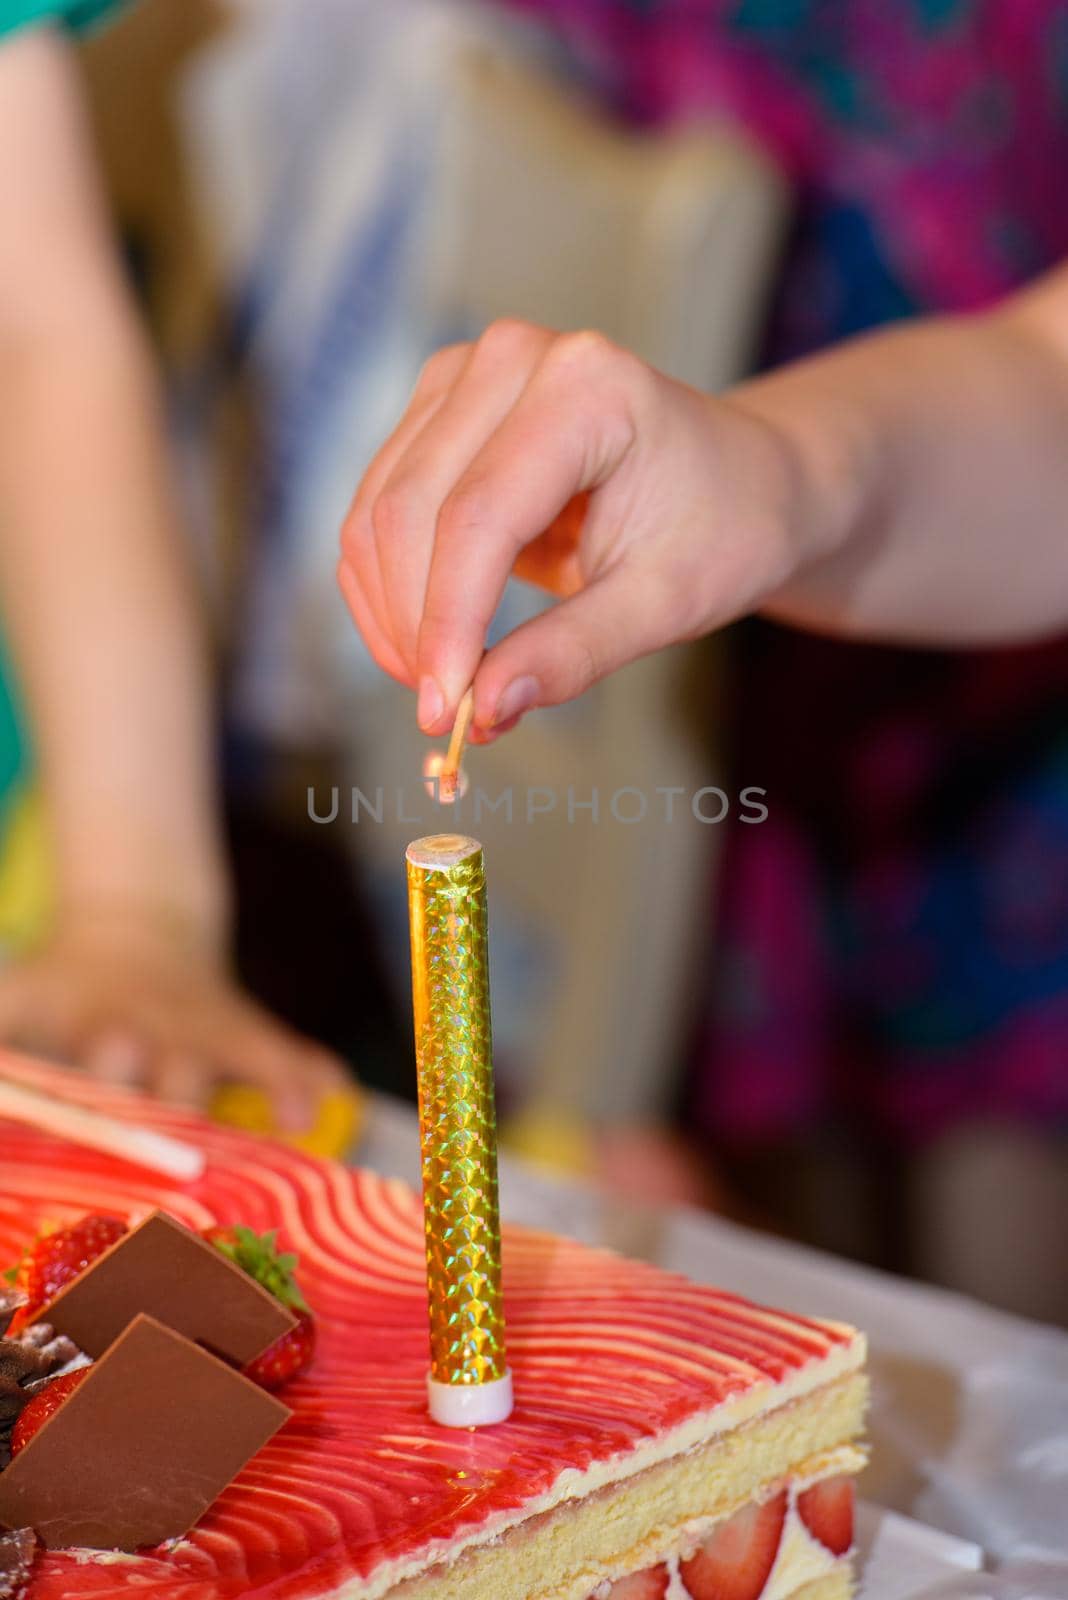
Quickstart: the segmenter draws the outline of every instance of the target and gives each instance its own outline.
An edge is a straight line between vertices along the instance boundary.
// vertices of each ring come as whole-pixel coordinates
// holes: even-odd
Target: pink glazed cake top
[[[853,1342],[853,1330],[758,1308],[738,1297],[546,1234],[506,1228],[504,1266],[509,1359],[515,1379],[516,1408],[508,1424],[480,1432],[444,1430],[428,1418],[424,1386],[428,1353],[421,1204],[406,1185],[310,1157],[46,1068],[5,1057],[3,1074],[36,1088],[61,1085],[63,1098],[197,1142],[209,1157],[204,1178],[185,1185],[0,1120],[0,1264],[14,1260],[39,1228],[103,1210],[135,1220],[158,1205],[195,1230],[238,1221],[259,1230],[278,1228],[283,1246],[299,1253],[301,1284],[319,1319],[319,1348],[312,1372],[284,1392],[296,1415],[255,1458],[189,1536],[170,1548],[114,1559],[59,1553],[39,1559],[29,1600],[59,1600],[71,1594],[138,1600],[213,1600],[246,1595],[303,1600],[336,1592],[379,1594],[414,1560],[438,1559],[480,1535],[501,1531],[551,1494],[560,1477],[633,1457],[657,1438],[729,1402],[773,1403],[777,1385],[812,1375]]]

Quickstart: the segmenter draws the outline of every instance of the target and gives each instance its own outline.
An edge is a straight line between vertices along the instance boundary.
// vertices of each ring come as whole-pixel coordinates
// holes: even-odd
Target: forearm
[[[736,401],[770,423],[788,444],[798,487],[794,511],[801,561],[794,578],[769,598],[765,609],[786,620],[820,630],[910,642],[967,645],[1021,640],[1068,627],[1068,541],[1064,524],[1068,493],[1068,337],[1065,333],[1068,274],[1060,272],[991,315],[913,325],[854,343],[740,389]]]
[[[208,943],[218,942],[226,916],[212,789],[209,697],[195,599],[173,513],[159,397],[150,357],[118,261],[92,157],[75,64],[59,35],[28,29],[0,45],[0,606],[31,716],[55,841],[59,893],[67,915],[126,904],[168,909]]]
[[[194,595],[171,510],[158,395],[133,315],[117,298],[99,305],[91,325],[56,327],[54,338],[38,336],[0,356],[0,599],[36,738],[55,841],[59,893],[68,909],[138,901],[172,908],[214,940],[221,936],[226,913],[210,764],[212,743],[209,695]]]

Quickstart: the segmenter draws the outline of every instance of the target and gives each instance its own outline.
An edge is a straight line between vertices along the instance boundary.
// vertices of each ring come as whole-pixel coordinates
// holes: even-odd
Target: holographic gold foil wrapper
[[[483,851],[477,841],[452,833],[418,840],[407,848],[407,865],[430,1324],[432,1411],[436,1386],[484,1387],[507,1379],[501,1288],[501,1257],[497,1175],[497,1147],[489,991],[486,896]],[[465,1421],[502,1419],[470,1416]]]

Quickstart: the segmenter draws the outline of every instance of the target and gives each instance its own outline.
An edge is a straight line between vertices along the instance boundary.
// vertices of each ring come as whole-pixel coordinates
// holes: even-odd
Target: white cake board
[[[862,1502],[857,1507],[857,1541],[860,1558],[860,1600],[917,1600],[955,1575],[981,1572],[984,1558],[981,1548],[899,1515]],[[984,1600],[984,1585],[981,1577],[976,1587],[967,1589],[970,1600]]]

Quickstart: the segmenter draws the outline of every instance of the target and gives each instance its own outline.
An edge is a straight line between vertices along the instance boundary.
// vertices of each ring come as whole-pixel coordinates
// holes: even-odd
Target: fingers
[[[135,1026],[133,1027],[115,1027],[91,1036],[78,1052],[78,1062],[91,1076],[117,1087],[139,1088],[146,1084],[153,1043]]]
[[[337,568],[338,582],[353,618],[375,663],[398,681],[414,688],[414,671],[405,664],[393,643],[388,625],[384,626],[379,619],[385,610],[377,559],[373,550],[367,558],[368,568],[361,574],[352,562],[343,557]]]
[[[656,584],[647,571],[624,562],[571,598],[521,625],[487,654],[475,680],[475,720],[478,727],[493,737],[507,731],[523,713],[537,706],[555,705],[575,698],[611,672],[648,652],[662,642],[662,628],[657,615]]]
[[[481,657],[485,635],[511,568],[525,547],[537,541],[538,579],[557,592],[568,592],[577,583],[573,554],[581,509],[569,529],[565,513],[577,494],[600,483],[624,455],[630,439],[624,398],[625,384],[645,371],[641,363],[594,334],[556,335],[520,321],[494,323],[474,346],[451,347],[429,364],[404,418],[366,473],[343,529],[340,580],[355,619],[375,658],[388,672],[420,689],[419,721],[425,732],[445,732]],[[542,536],[555,525],[562,538],[556,543]]]
[[[218,1073],[212,1070],[207,1061],[181,1049],[162,1049],[157,1056],[150,1085],[152,1093],[168,1103],[201,1112],[209,1109],[213,1093],[218,1083]]]
[[[305,1132],[314,1126],[322,1097],[350,1086],[350,1078],[342,1063],[327,1050],[310,1043],[252,1003],[245,1002],[232,1008],[224,1023],[212,1030],[219,1079],[256,1084],[270,1096],[280,1129],[285,1132]]]
[[[222,1083],[252,1084],[268,1095],[280,1132],[304,1133],[314,1126],[323,1095],[347,1085],[348,1075],[328,1052],[308,1043],[242,996],[223,990],[214,995],[201,996],[195,1021],[181,1020],[168,1004],[151,1019],[125,1030],[113,1029],[95,1039],[80,1055],[80,1064],[92,1075],[115,1085],[142,1089],[169,1103],[209,1112],[215,1091]]]
[[[64,1060],[71,1057],[76,1040],[78,1020],[77,1006],[61,987],[54,984],[31,958],[16,962],[0,975],[0,1040],[11,1048],[46,1059]]]
[[[560,594],[575,587],[577,569],[571,553],[582,515],[568,529],[568,509],[582,506],[581,496],[605,483],[622,463],[633,441],[633,426],[619,380],[621,366],[637,368],[641,365],[595,335],[581,334],[552,338],[518,399],[462,473],[441,505],[419,636],[419,679],[431,678],[440,688],[448,716],[478,668],[487,632],[509,576],[522,552],[536,541],[542,553],[539,569],[546,584]],[[537,701],[518,692],[513,704],[492,708],[499,722]],[[570,536],[563,544],[545,536],[552,527]]]
[[[393,625],[395,643],[404,660],[419,669],[417,654],[425,597],[442,507],[459,480],[519,399],[552,339],[545,331],[517,322],[502,322],[491,328],[473,348],[448,393],[394,464],[371,509],[380,571]],[[471,679],[459,670],[436,685],[441,692],[440,709],[424,695],[422,725],[436,727],[452,710]],[[463,617],[475,642],[476,662],[482,646],[469,613]]]
[[[381,574],[373,513],[380,493],[398,461],[447,397],[471,350],[471,345],[461,344],[438,351],[425,366],[400,423],[369,465],[359,486],[341,531],[342,556],[337,576],[356,623],[375,661],[391,675],[414,688],[414,660],[405,664],[395,641],[391,612]]]
[[[472,725],[469,737],[469,742],[474,745],[489,745],[515,728],[522,719],[523,713],[518,713],[506,719],[496,722],[492,727],[484,729]]]
[[[323,1097],[352,1087],[347,1070],[333,1055],[279,1023],[220,975],[190,974],[181,963],[172,970],[117,970],[113,954],[90,959],[54,952],[0,975],[0,1038],[36,1054],[77,1065],[93,1077],[114,1086],[150,1092],[166,1102],[208,1111],[217,1087],[226,1082],[252,1084],[266,1092],[282,1131],[305,1132],[315,1125]]]
[[[686,632],[694,606],[687,529],[706,516],[708,419],[703,398],[664,378],[596,333],[556,335],[520,322],[494,324],[473,347],[453,347],[430,365],[399,428],[371,465],[344,530],[341,581],[357,623],[384,669],[419,689],[418,721],[426,733],[445,733],[467,684],[476,681],[475,742],[499,736],[531,707],[571,699],[606,673]],[[564,600],[485,654],[486,636],[509,576],[516,571]]]
[[[540,536],[527,545],[517,558],[513,571],[515,576],[532,585],[560,596],[572,594],[582,587],[583,577],[580,550],[583,532],[590,510],[590,493],[584,491],[573,498]]]

